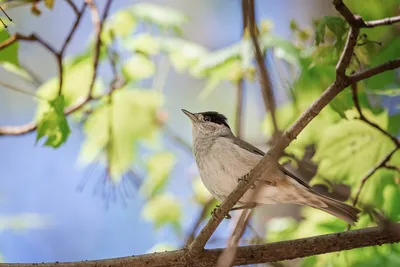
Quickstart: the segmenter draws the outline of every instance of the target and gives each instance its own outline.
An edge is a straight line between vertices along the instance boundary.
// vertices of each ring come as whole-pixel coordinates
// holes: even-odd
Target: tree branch
[[[370,177],[379,169],[383,167],[385,167],[386,163],[389,162],[389,161],[394,153],[400,148],[396,147],[390,153],[386,155],[384,159],[382,159],[380,163],[379,163],[369,171],[367,175],[362,179],[359,187],[356,194],[355,198],[353,202],[353,206],[356,206],[357,203],[361,192],[365,184]]]
[[[359,119],[370,125],[372,127],[376,129],[386,136],[391,139],[394,144],[395,144],[397,148],[400,147],[400,141],[394,136],[393,136],[388,132],[375,123],[369,120],[365,117],[363,113],[359,102],[357,93],[358,89],[357,83],[353,83],[351,84],[352,92],[352,96],[354,104],[359,114]]]
[[[94,55],[94,61],[93,63],[94,69],[87,97],[89,100],[92,96],[92,92],[94,88],[95,82],[97,76],[97,72],[100,52],[101,44],[101,34],[103,26],[103,23],[107,17],[110,7],[112,0],[107,0],[104,9],[101,19],[100,18],[99,12],[93,0],[86,0],[86,2],[89,6],[91,10],[92,16],[92,22],[94,29],[95,34]]]
[[[257,64],[259,71],[261,79],[261,83],[260,84],[263,98],[266,108],[266,110],[270,112],[271,116],[272,124],[274,128],[274,132],[273,137],[275,138],[280,135],[275,113],[276,109],[276,104],[271,83],[270,76],[264,62],[264,56],[260,47],[258,39],[258,31],[255,16],[255,7],[254,0],[242,0],[244,3],[241,5],[245,8],[243,12],[245,16],[247,15],[250,35],[252,40],[253,45]]]
[[[393,70],[400,67],[400,58],[396,58],[398,59],[391,60],[383,64],[361,71],[355,73],[349,76],[349,79],[351,83],[357,82],[361,81],[386,71]]]
[[[232,264],[239,265],[263,263],[281,261],[340,251],[370,246],[395,243],[400,242],[400,235],[397,234],[400,226],[398,223],[389,228],[376,227],[324,235],[260,245],[242,246],[237,248],[236,258]],[[191,258],[186,248],[175,251],[146,254],[138,256],[134,256],[110,259],[88,261],[57,263],[57,266],[62,267],[126,267],[130,266],[141,267],[162,267],[197,266],[202,267],[215,266],[216,263],[223,250],[219,249],[206,250],[196,258]],[[33,265],[41,267],[47,267],[54,266],[56,263],[43,263],[31,264],[29,263],[17,264],[0,263],[0,267],[30,267]]]
[[[299,134],[311,121],[315,117],[319,114],[324,107],[331,101],[343,90],[351,84],[349,78],[345,74],[345,70],[349,65],[356,43],[354,40],[358,38],[359,28],[364,24],[359,22],[361,19],[353,15],[350,10],[346,7],[342,1],[338,0],[333,1],[336,8],[345,18],[350,25],[352,25],[352,29],[349,33],[344,49],[337,65],[336,74],[336,79],[321,95],[292,125],[277,141],[274,145],[256,166],[241,180],[233,191],[221,204],[215,211],[208,223],[201,231],[190,247],[190,252],[192,256],[202,252],[205,245],[224,217],[250,187],[256,179],[261,179],[276,168],[276,163],[279,156],[283,151]],[[388,70],[394,68],[381,68],[378,73]],[[350,76],[353,83],[357,76]],[[363,75],[367,78],[371,76]],[[389,66],[393,67],[393,63]]]
[[[80,11],[78,9],[74,2],[71,0],[65,0],[69,5],[77,16],[79,16]]]
[[[399,22],[400,22],[400,16],[394,16],[396,17],[391,17],[379,20],[368,21],[366,22],[365,23],[366,26],[364,27],[370,28],[378,26],[389,25]]]
[[[31,42],[38,42],[51,52],[57,58],[59,58],[59,54],[63,53],[71,39],[73,34],[77,28],[87,4],[91,8],[92,14],[92,20],[95,30],[95,46],[93,67],[94,69],[88,95],[79,99],[78,101],[71,106],[65,109],[64,114],[68,115],[78,110],[83,106],[92,100],[92,93],[97,75],[97,71],[100,53],[101,42],[100,38],[103,25],[109,11],[112,0],[107,0],[101,19],[100,18],[97,8],[92,0],[86,0],[81,9],[80,16],[78,16],[65,41],[67,44],[64,43],[61,49],[62,52],[58,52],[48,44],[34,34],[27,36],[16,33],[6,40],[0,43],[0,51],[15,42],[19,40]],[[37,123],[31,122],[21,126],[6,126],[0,127],[0,135],[21,135],[29,133],[37,129]],[[62,55],[61,58],[61,66],[59,61],[60,78],[59,87],[59,94],[62,87]]]

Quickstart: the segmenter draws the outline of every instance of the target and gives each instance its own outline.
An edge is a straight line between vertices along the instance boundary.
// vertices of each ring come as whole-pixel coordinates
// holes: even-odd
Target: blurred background
[[[196,112],[214,110],[224,114],[236,132],[237,120],[240,118],[240,137],[267,151],[273,128],[266,111],[250,48],[240,40],[249,42],[249,35],[243,37],[241,1],[217,0],[185,1],[186,0],[132,1],[113,0],[102,38],[109,52],[115,56],[117,68],[126,82],[122,90],[115,92],[112,124],[115,127],[114,136],[105,138],[109,125],[105,98],[68,117],[71,133],[65,143],[56,149],[36,141],[36,132],[18,136],[0,136],[0,252],[5,262],[77,261],[134,255],[183,247],[206,204],[205,220],[216,203],[209,202],[210,197],[199,180],[197,168],[191,153],[191,125],[181,108]],[[324,16],[337,16],[331,1],[305,0],[256,1],[255,9],[278,109],[277,120],[282,131],[334,80],[334,69],[347,29],[344,23],[339,33],[332,30],[328,21],[324,43],[319,46],[314,42]],[[283,161],[308,182],[312,178],[321,188],[342,188],[342,201],[351,198],[362,176],[392,148],[390,140],[382,140],[368,126],[348,123],[353,110],[350,94],[341,94],[338,101],[324,110],[319,120],[288,149]],[[4,59],[0,70],[0,126],[16,126],[40,119],[48,106],[40,97],[54,98],[57,70],[55,58],[37,43],[20,42],[18,49],[18,67],[13,68]],[[317,211],[301,210],[297,206],[270,207],[256,212],[251,229],[247,229],[242,244],[273,241],[345,230],[345,224]],[[0,1],[13,23],[3,16],[10,35],[17,32],[27,35],[35,33],[58,50],[75,20],[75,14],[66,1],[54,0],[54,6],[48,7],[42,2]],[[92,73],[93,27],[90,13],[87,9],[65,55],[68,60],[65,67],[64,92],[67,106],[86,93]],[[398,136],[399,74],[391,71],[360,85],[362,105],[373,119]],[[360,42],[367,42],[356,50],[357,58],[351,66],[354,71],[399,57],[400,49],[399,28],[394,26],[369,30]],[[341,259],[350,265],[377,266],[385,261],[388,265],[400,263],[399,246],[389,245],[335,254],[339,263],[332,264],[332,258],[312,257],[302,263],[308,266],[339,265]],[[394,180],[400,176],[393,170],[378,172],[363,200],[377,199],[377,207],[398,221],[399,212],[394,203],[400,199],[398,184]],[[400,1],[367,0],[361,7],[357,1],[346,1],[353,11],[368,20],[398,15]],[[363,165],[356,170],[339,164],[347,155],[339,155],[332,147],[350,147],[346,136],[330,136],[330,142],[322,139],[329,127],[329,133],[338,132],[355,137],[354,160],[348,163]],[[95,92],[99,95],[109,90],[114,77],[106,53],[101,56]],[[208,247],[224,247],[235,220],[225,220],[209,242]],[[237,117],[238,82],[244,80],[241,117]],[[359,228],[376,224],[365,214]],[[379,147],[371,146],[366,150],[364,137],[373,138]],[[370,249],[375,253],[375,262],[365,256]],[[95,1],[101,14],[106,1]],[[399,152],[393,158],[393,164],[399,164]],[[30,93],[22,93],[9,88],[10,86]],[[80,8],[83,1],[73,1]],[[107,148],[112,141],[114,149]]]

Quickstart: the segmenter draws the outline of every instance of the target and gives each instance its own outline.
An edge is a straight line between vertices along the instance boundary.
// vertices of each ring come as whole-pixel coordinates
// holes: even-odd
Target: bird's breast
[[[227,138],[216,138],[210,147],[200,142],[194,144],[194,148],[196,161],[202,181],[206,187],[217,199],[222,200],[233,191],[233,190],[237,185],[239,177],[240,178],[247,174],[258,162],[261,158],[261,156],[252,153],[236,145]],[[210,142],[206,142],[205,143],[210,144]]]

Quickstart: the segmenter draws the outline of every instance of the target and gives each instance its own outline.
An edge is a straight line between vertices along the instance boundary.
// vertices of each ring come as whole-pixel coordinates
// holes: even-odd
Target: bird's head
[[[189,117],[192,123],[193,129],[193,138],[202,137],[209,137],[221,135],[232,134],[231,130],[227,122],[227,118],[224,115],[214,111],[210,111],[197,113],[192,113],[182,108],[182,112]]]

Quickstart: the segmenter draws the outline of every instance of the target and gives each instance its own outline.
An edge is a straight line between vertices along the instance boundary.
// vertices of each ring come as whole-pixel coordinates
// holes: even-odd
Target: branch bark
[[[328,253],[370,246],[395,243],[400,242],[400,236],[398,233],[400,224],[396,223],[389,228],[376,227],[331,234],[317,236],[293,240],[260,245],[242,246],[237,248],[236,258],[232,264],[240,265],[273,262],[299,258]],[[55,263],[37,263],[13,264],[1,263],[0,267],[30,267],[34,266],[45,267],[55,266],[64,267],[126,267],[130,266],[141,267],[165,267],[194,266],[203,267],[214,266],[224,249],[218,249],[206,250],[196,258],[192,257],[186,248],[180,250],[167,252],[147,254],[136,256],[99,260],[75,262]]]

